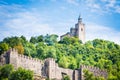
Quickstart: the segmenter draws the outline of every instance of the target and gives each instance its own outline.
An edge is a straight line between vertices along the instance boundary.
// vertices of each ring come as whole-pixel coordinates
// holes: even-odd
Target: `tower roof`
[[[81,13],[78,18],[78,22],[82,23],[80,22],[82,22]]]

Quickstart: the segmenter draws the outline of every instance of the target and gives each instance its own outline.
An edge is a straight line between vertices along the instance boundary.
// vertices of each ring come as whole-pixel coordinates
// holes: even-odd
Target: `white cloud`
[[[114,7],[116,3],[116,0],[110,0],[107,2],[109,3],[105,5],[110,8],[110,7]]]
[[[46,23],[50,21],[48,20],[52,20],[47,18],[50,17],[42,14],[41,16],[41,12],[38,11],[33,8],[34,9],[28,10],[24,9],[22,6],[16,5],[0,5],[0,24],[2,24],[4,25],[0,25],[0,40],[1,40],[6,37],[11,36],[19,36],[24,35],[28,39],[32,36],[44,35],[49,34],[55,34],[62,35],[62,33],[63,32],[59,31],[61,28],[59,28],[67,23],[54,23],[56,24],[52,23],[53,24],[49,23]],[[57,32],[56,29],[57,28],[58,31]],[[65,9],[64,7],[63,9]],[[2,20],[4,21],[1,21]]]
[[[89,40],[97,39],[95,38],[103,39],[115,42],[116,43],[120,44],[120,40],[119,35],[120,37],[120,32],[118,32],[115,30],[111,28],[105,26],[94,24],[90,24],[86,25],[86,38],[87,42]]]
[[[120,13],[120,6],[116,6],[116,12],[119,13]]]
[[[119,7],[120,4],[118,0],[99,0],[101,1],[95,0],[86,0],[82,2],[86,2],[83,4],[86,4],[86,8],[90,10],[92,11],[90,12],[95,12],[99,14],[102,14],[107,13],[107,14],[112,12],[119,13],[119,11],[120,5]]]
[[[59,36],[65,33],[68,32],[66,30],[70,30],[67,28],[69,27],[65,28],[67,29],[65,30],[62,31],[66,31],[66,32],[64,32],[58,31],[58,27],[56,32],[56,28],[54,26],[54,28],[52,27],[48,24],[42,23],[42,18],[39,16],[41,15],[33,12],[29,12],[25,11],[26,12],[20,12],[16,14],[14,14],[14,18],[7,20],[4,26],[5,27],[8,29],[2,29],[2,28],[1,26],[0,33],[0,37],[4,38],[8,36],[19,36],[23,35],[27,37],[28,40],[31,36],[44,35],[48,33],[49,34],[58,34]],[[120,45],[120,40],[119,35],[120,37],[120,32],[115,31],[115,30],[105,26],[95,24],[91,24],[89,22],[86,26],[86,40],[89,41],[87,40],[92,40],[97,38],[102,39],[113,41],[116,43],[119,43]],[[55,24],[60,26],[61,25],[66,26],[70,24],[68,23],[57,23]]]
[[[6,38],[4,37],[11,36],[19,36],[23,35],[25,36],[29,39],[31,36],[44,35],[48,33],[48,34],[52,34],[57,33],[55,34],[61,35],[67,32],[66,30],[69,30],[68,27],[63,27],[66,26],[70,26],[68,25],[72,23],[73,22],[69,23],[65,23],[61,22],[53,24],[52,22],[52,26],[49,24],[42,22],[44,21],[44,17],[41,17],[40,11],[39,13],[38,13],[34,11],[29,11],[22,8],[20,7],[22,6],[16,5],[9,6],[7,5],[4,5],[0,6],[0,18],[3,17],[5,20],[4,25],[0,25],[0,38]],[[113,41],[120,44],[120,40],[119,35],[120,37],[120,32],[115,31],[115,30],[108,27],[94,24],[88,24],[86,27],[86,36],[87,40],[91,40],[97,38],[105,39],[108,40]],[[93,2],[96,0],[85,0],[88,1],[92,1],[87,3],[89,4],[85,4],[90,6],[92,7],[88,7],[94,10],[100,12],[98,11],[103,11],[104,13],[104,8],[103,10],[104,5],[102,8],[100,4]],[[118,11],[120,14],[120,6],[117,5],[116,7],[115,3],[117,2],[109,2],[109,7],[115,7],[114,10],[115,8],[117,13]],[[79,1],[77,0],[66,0],[70,3],[75,5]],[[61,7],[63,10],[67,8],[64,7]],[[14,11],[16,12],[11,13],[8,11]],[[61,30],[63,31],[60,31],[60,29],[62,26],[63,28]],[[101,0],[104,1],[104,2],[109,0]],[[4,19],[0,19],[0,22],[2,20]],[[8,19],[5,19],[6,17]],[[56,26],[58,27],[55,27]],[[0,39],[1,40],[3,39]]]
[[[112,12],[119,13],[119,11],[120,5],[119,7],[120,4],[118,0],[98,0],[100,1],[96,0],[66,0],[67,2],[73,5],[77,5],[75,6],[86,8],[86,9],[92,11],[90,12],[95,12],[101,15],[107,13],[107,14]]]
[[[69,3],[77,6],[79,5],[78,0],[65,0]]]
[[[26,12],[21,12],[13,14],[12,16],[15,16],[5,21],[3,26],[0,26],[1,27],[0,30],[0,34],[2,38],[4,38],[8,36],[19,36],[23,35],[27,37],[28,39],[32,36],[43,35],[47,34],[58,33],[48,24],[46,24],[42,22],[42,18],[38,15],[41,15],[33,12],[24,11]]]

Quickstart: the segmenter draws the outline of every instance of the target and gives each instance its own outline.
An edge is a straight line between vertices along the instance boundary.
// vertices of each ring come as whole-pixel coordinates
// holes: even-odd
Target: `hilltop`
[[[41,36],[31,37],[30,41],[26,40],[27,39],[23,36],[19,37],[8,37],[4,39],[0,43],[0,51],[1,55],[4,51],[6,51],[11,48],[16,48],[20,54],[22,54],[26,55],[30,57],[41,59],[44,60],[42,59],[50,58],[54,58],[57,63],[58,63],[60,67],[74,69],[79,68],[80,65],[85,65],[98,67],[102,69],[107,69],[109,75],[108,79],[120,79],[120,45],[114,43],[109,41],[100,39],[96,39],[92,41],[89,41],[84,44],[77,38],[73,37],[66,37],[62,40],[61,41],[57,41],[57,35],[45,35],[47,36],[39,35]]]

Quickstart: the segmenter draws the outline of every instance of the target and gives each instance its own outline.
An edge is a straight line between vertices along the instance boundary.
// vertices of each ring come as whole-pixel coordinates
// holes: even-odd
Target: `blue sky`
[[[19,36],[24,35],[28,39],[32,36],[44,35],[49,34],[58,34],[59,36],[68,32],[71,27],[74,27],[75,23],[77,23],[77,20],[80,13],[83,19],[83,23],[85,23],[86,27],[86,41],[91,40],[98,38],[108,40],[113,41],[120,44],[120,0],[0,0],[0,40],[2,40],[6,37],[11,36]]]

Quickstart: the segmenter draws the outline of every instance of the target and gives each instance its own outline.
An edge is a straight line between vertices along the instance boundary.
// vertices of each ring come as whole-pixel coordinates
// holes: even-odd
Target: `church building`
[[[78,18],[78,22],[75,24],[75,28],[71,28],[70,31],[71,32],[68,32],[65,34],[61,36],[60,35],[61,41],[65,36],[72,37],[78,37],[80,41],[81,39],[82,43],[85,43],[85,25],[82,21],[82,19],[80,15]]]

